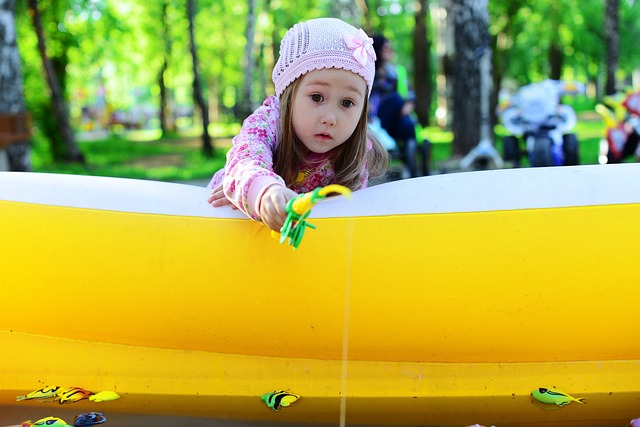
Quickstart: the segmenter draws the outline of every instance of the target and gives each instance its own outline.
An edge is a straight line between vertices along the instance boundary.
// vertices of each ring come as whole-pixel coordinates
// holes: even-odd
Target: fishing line
[[[347,245],[345,280],[345,292],[343,324],[342,360],[341,373],[340,406],[340,427],[346,426],[346,398],[347,386],[348,364],[349,325],[350,321],[350,301],[352,270],[352,258],[354,227],[354,219],[352,216],[348,222]]]

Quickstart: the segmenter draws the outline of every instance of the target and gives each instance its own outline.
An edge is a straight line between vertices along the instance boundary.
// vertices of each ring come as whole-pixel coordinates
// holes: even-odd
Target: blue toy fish
[[[82,413],[78,415],[74,418],[73,427],[83,427],[101,424],[107,421],[107,419],[102,413],[98,412],[90,412],[86,413]]]
[[[555,404],[561,406],[566,405],[572,402],[583,404],[585,403],[586,398],[576,398],[555,388],[540,387],[532,392],[531,394],[533,398],[543,403],[550,404]]]
[[[265,403],[269,407],[276,411],[281,407],[286,407],[298,400],[301,396],[294,394],[282,390],[266,393],[260,397]]]

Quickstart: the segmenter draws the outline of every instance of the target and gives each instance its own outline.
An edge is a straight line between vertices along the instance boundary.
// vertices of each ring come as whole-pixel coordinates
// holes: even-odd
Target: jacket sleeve
[[[231,148],[227,154],[227,159],[224,171],[223,190],[228,199],[237,207],[254,220],[260,220],[259,213],[259,201],[266,188],[274,184],[285,186],[284,180],[273,171],[273,156],[277,143],[277,126],[279,119],[279,106],[277,98],[272,96],[266,99],[264,104],[245,120],[239,134],[233,138]]]

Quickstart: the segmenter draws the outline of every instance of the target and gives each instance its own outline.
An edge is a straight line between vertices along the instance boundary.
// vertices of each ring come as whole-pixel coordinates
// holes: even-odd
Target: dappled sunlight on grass
[[[125,138],[130,141],[151,141],[158,140],[162,135],[161,129],[149,129],[147,130],[130,130],[125,134]]]
[[[422,133],[418,137],[419,140],[427,139],[433,144],[448,144],[452,142],[453,138],[452,132],[436,126],[431,126],[422,129]]]
[[[211,123],[208,128],[211,136],[215,138],[218,137],[230,137],[234,136],[240,132],[241,127],[241,123]],[[179,129],[179,135],[186,137],[200,137],[202,134],[202,126],[187,126]]]
[[[578,122],[574,131],[583,138],[602,138],[605,133],[605,126],[603,121],[597,116],[590,115],[582,114],[578,116]]]
[[[132,131],[122,135],[110,135],[105,139],[81,141],[78,144],[86,159],[86,165],[53,162],[48,152],[39,143],[34,146],[33,157],[34,170],[38,172],[60,173],[119,177],[168,181],[176,181],[208,178],[224,165],[226,148],[216,148],[214,156],[210,158],[203,155],[200,141],[196,138],[185,138],[175,137],[158,139],[153,137],[153,131]]]

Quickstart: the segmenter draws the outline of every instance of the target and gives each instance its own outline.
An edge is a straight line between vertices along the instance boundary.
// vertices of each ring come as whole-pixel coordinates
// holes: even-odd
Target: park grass
[[[208,157],[203,154],[200,136],[194,135],[194,129],[187,129],[179,133],[162,138],[158,130],[133,131],[104,135],[96,139],[79,139],[77,143],[85,158],[86,164],[54,162],[50,155],[46,143],[36,134],[32,158],[35,172],[105,176],[140,179],[149,179],[161,181],[183,181],[210,178],[214,172],[223,167],[230,136],[239,129],[239,125],[212,125],[212,134],[214,138],[214,153],[212,157]]]
[[[160,137],[159,130],[133,131],[107,135],[102,138],[78,141],[79,147],[86,159],[86,164],[62,163],[52,161],[46,143],[39,135],[35,136],[32,160],[35,171],[39,172],[105,176],[166,181],[182,181],[207,179],[217,170],[223,167],[231,136],[238,132],[239,124],[224,125],[215,123],[211,128],[215,148],[213,157],[207,157],[202,153],[200,136],[197,129],[183,129],[180,133],[166,137]],[[598,164],[599,142],[604,132],[604,124],[592,111],[586,110],[579,113],[579,121],[575,131],[580,142],[580,164]],[[423,129],[420,140],[426,138],[431,142],[431,171],[439,171],[438,165],[451,159],[451,142],[453,138],[452,132],[433,126]],[[496,134],[495,147],[502,154],[502,137],[507,134],[503,126],[499,125],[495,128]]]

